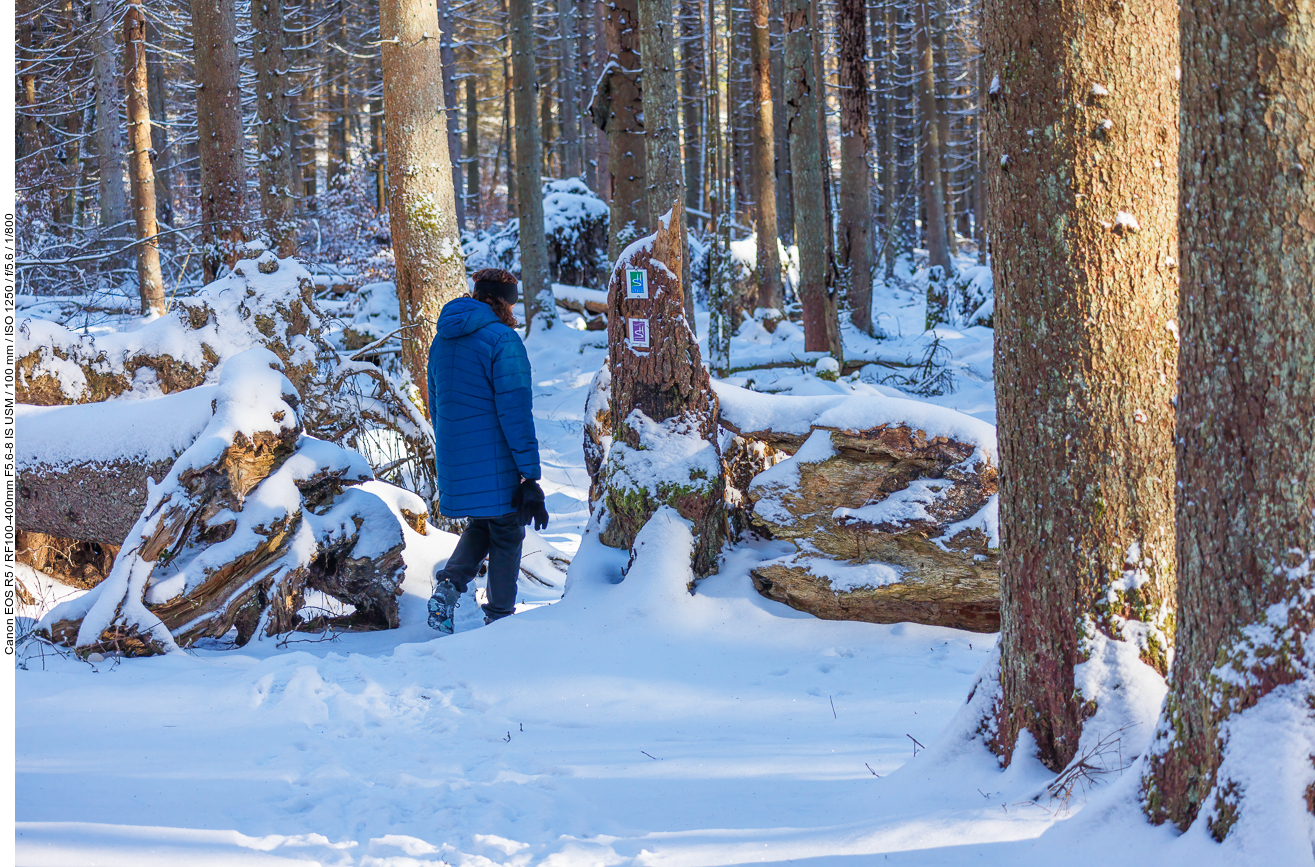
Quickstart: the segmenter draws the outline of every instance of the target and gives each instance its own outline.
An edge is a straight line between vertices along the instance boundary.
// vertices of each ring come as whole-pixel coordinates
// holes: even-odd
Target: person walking
[[[430,627],[451,635],[455,608],[487,556],[488,560],[488,602],[482,606],[486,624],[513,614],[525,524],[533,522],[539,531],[547,527],[538,445],[533,422],[530,365],[511,307],[518,299],[517,277],[502,269],[485,269],[475,273],[473,295],[449,301],[441,311],[427,364],[430,413],[435,432],[441,515],[467,519],[465,530],[445,567],[436,576],[436,588],[428,604]]]

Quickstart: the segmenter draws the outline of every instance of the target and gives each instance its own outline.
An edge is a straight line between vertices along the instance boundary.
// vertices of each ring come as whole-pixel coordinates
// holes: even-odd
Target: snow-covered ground
[[[584,394],[605,356],[604,333],[585,331],[572,313],[559,329],[528,337],[551,527],[526,541],[526,554],[547,543],[575,556],[567,596],[551,605],[560,591],[523,582],[519,614],[485,629],[468,602],[452,637],[438,638],[424,623],[432,570],[451,552],[455,536],[410,534],[400,629],[317,641],[312,637],[154,658],[87,663],[56,655],[30,656],[17,681],[17,860],[23,865],[438,865],[717,865],[784,862],[812,864],[1311,864],[1311,850],[1242,841],[1216,847],[1198,827],[1183,836],[1143,823],[1135,805],[1138,764],[1164,689],[1112,648],[1086,664],[1128,671],[1126,695],[1104,702],[1092,731],[1142,722],[1121,734],[1108,765],[1131,767],[1057,800],[1045,791],[1054,776],[1024,754],[1004,773],[973,734],[986,689],[965,705],[996,637],[933,627],[821,621],[758,596],[748,575],[754,563],[783,553],[777,543],[742,544],[691,596],[680,526],[655,521],[628,580],[616,585],[627,554],[602,547],[586,530],[588,485],[581,445]],[[994,422],[990,330],[979,327],[938,330],[959,388],[928,400]],[[883,290],[875,306],[891,339],[877,342],[848,331],[848,356],[916,362],[930,345],[917,292]],[[730,382],[798,394],[901,393],[881,380],[899,370],[874,364],[848,380],[830,382],[796,366],[741,371]],[[807,360],[789,325],[770,336],[751,325],[732,345],[732,365]],[[1275,838],[1306,839],[1281,826]]]

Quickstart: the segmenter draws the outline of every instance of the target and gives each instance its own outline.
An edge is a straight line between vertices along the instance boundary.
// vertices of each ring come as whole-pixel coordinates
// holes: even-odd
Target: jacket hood
[[[492,323],[499,323],[498,319],[488,304],[469,297],[463,297],[448,302],[442,309],[437,325],[437,335],[447,339],[462,337]]]

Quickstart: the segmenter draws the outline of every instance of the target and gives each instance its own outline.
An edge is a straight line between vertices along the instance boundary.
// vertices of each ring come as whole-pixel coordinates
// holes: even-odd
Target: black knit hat
[[[485,271],[477,272],[474,276],[474,294],[476,298],[485,297],[499,298],[509,304],[514,304],[518,299],[518,285],[513,275],[508,272],[491,269]]]

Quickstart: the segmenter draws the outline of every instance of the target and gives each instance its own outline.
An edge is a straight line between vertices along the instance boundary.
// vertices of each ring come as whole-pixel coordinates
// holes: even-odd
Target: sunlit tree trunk
[[[129,174],[133,197],[133,213],[136,229],[136,261],[142,314],[162,315],[167,310],[160,263],[154,177],[151,161],[151,122],[148,97],[148,75],[145,41],[145,20],[139,0],[130,0],[124,18],[124,61],[129,151]]]
[[[549,329],[557,322],[556,309],[550,284],[544,223],[543,198],[540,170],[542,161],[535,93],[537,89],[534,50],[534,20],[532,0],[510,0],[509,26],[511,35],[518,187],[519,196],[521,277],[527,328],[538,318]]]
[[[402,361],[427,406],[427,361],[439,312],[446,302],[467,293],[468,286],[455,216],[453,176],[448,152],[442,84],[433,73],[441,67],[436,7],[425,0],[381,0],[379,5],[390,226],[394,254],[401,324],[409,329],[402,336]]]
[[[640,67],[638,16],[638,0],[613,0],[606,5],[607,17],[606,39],[609,55],[616,66],[610,74],[607,86],[609,95],[606,128],[609,140],[609,168],[612,179],[610,199],[609,259],[615,261],[627,241],[647,234],[650,223],[645,186],[646,175],[642,93],[638,71]]]
[[[757,243],[758,292],[757,303],[758,307],[782,309],[784,305],[782,271],[780,258],[775,169],[775,127],[770,58],[769,0],[750,0],[751,32],[751,51],[753,82],[753,178]]]
[[[1164,674],[1172,640],[1175,575],[1173,455],[1177,296],[1177,168],[1176,1],[1131,0],[1114,15],[1102,0],[1059,6],[1044,0],[987,0],[983,10],[985,55],[1002,84],[987,111],[995,283],[995,359],[1000,457],[1001,702],[993,746],[1008,763],[1023,731],[1031,732],[1041,763],[1058,772],[1075,756],[1091,699],[1076,689],[1074,667],[1086,659],[1094,641],[1127,640],[1137,648],[1144,663]]]
[[[1251,826],[1250,834],[1271,834],[1275,816],[1309,816],[1315,787],[1305,787],[1312,693],[1310,643],[1315,627],[1315,281],[1315,41],[1310,4],[1283,7],[1261,0],[1181,6],[1180,198],[1178,259],[1181,271],[1179,324],[1177,493],[1178,637],[1171,686],[1150,751],[1142,798],[1152,821],[1187,829],[1203,810],[1210,835],[1222,841],[1238,823]],[[1292,771],[1271,777],[1255,772],[1257,746],[1271,762],[1291,755]],[[1306,834],[1300,833],[1297,851],[1274,849],[1274,863],[1308,856]]]
[[[174,157],[170,144],[168,125],[166,79],[160,44],[160,34],[158,28],[148,20],[146,29],[149,112],[152,118],[152,147],[154,151],[153,169],[155,178],[157,217],[159,221],[171,226],[174,219]]]

